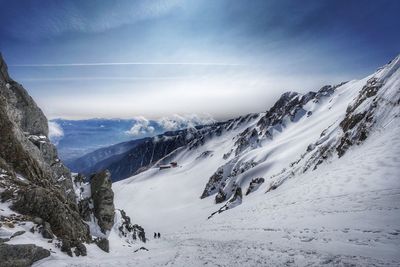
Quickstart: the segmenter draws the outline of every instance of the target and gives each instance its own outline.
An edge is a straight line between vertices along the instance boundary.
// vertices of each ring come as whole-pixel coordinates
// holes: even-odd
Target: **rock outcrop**
[[[90,239],[89,230],[87,225],[83,223],[78,211],[76,204],[67,200],[59,191],[32,185],[30,188],[22,189],[18,192],[19,196],[13,207],[18,211],[23,214],[38,216],[50,224],[52,232],[53,232],[60,238],[70,240],[77,244],[89,241]]]
[[[24,267],[31,266],[34,262],[50,256],[50,252],[47,250],[32,244],[11,245],[9,244],[0,244],[0,260],[1,258],[0,267]]]
[[[53,233],[59,238],[70,241],[76,246],[91,239],[87,225],[83,222],[79,214],[70,172],[58,158],[56,148],[48,139],[48,128],[47,119],[41,110],[23,87],[9,77],[6,64],[0,54],[0,170],[7,174],[0,177],[0,184],[7,200],[14,203],[12,207],[19,213],[41,218],[48,223],[49,233]]]
[[[78,198],[78,204],[80,216],[91,226],[91,233],[94,239],[94,243],[101,249],[106,252],[110,252],[110,244],[108,237],[110,231],[116,231],[121,239],[130,244],[137,241],[146,242],[145,232],[143,228],[136,224],[132,224],[130,217],[122,210],[115,210],[114,203],[114,194],[112,190],[112,184],[110,172],[105,171],[95,174],[90,177],[90,183],[86,182],[85,176],[79,175],[74,177],[76,190],[81,192]],[[81,251],[74,250],[75,254],[84,255]],[[67,253],[72,254],[72,249],[66,249]]]
[[[253,192],[257,190],[261,185],[262,184],[265,182],[265,179],[261,177],[257,177],[259,178],[254,178],[250,183],[245,195],[248,195]]]
[[[114,194],[111,188],[112,184],[111,177],[110,173],[107,171],[103,171],[92,176],[90,180],[91,186],[91,190],[94,207],[94,215],[97,219],[102,232],[105,233],[110,230],[114,224],[115,209],[113,200],[114,198]]]
[[[132,224],[129,216],[127,216],[124,210],[119,210],[119,211],[121,215],[121,222],[119,228],[118,227],[120,237],[121,237],[125,238],[128,243],[135,240],[139,239],[141,241],[145,243],[146,242],[146,238],[144,229],[140,226],[136,224]]]

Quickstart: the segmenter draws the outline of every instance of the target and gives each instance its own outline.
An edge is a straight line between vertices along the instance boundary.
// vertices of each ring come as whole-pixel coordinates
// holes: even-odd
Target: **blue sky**
[[[316,1],[287,1],[283,0],[269,1],[177,0],[159,1],[62,1],[58,0],[24,1],[0,0],[0,50],[7,61],[12,77],[24,85],[50,118],[130,117],[143,116],[153,118],[174,114],[201,113],[210,114],[218,119],[229,118],[243,113],[264,111],[282,92],[290,90],[300,91],[317,90],[320,86],[365,76],[400,53],[400,19],[400,1],[392,0],[368,1]]]

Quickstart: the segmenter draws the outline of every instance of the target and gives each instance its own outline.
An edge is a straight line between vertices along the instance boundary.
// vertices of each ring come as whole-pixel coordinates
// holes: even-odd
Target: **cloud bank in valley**
[[[130,129],[125,133],[133,137],[144,136],[150,136],[156,134],[162,133],[168,131],[173,131],[182,129],[187,128],[192,128],[196,126],[201,125],[211,124],[216,122],[211,116],[207,115],[200,116],[195,114],[186,115],[182,115],[174,114],[173,116],[167,117],[163,117],[159,119],[153,120],[146,119],[145,117],[138,117],[134,118],[135,121],[131,129]]]

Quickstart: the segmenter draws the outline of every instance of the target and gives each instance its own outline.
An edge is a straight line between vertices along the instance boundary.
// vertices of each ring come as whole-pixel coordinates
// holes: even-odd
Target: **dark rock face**
[[[0,244],[0,267],[20,267],[31,266],[35,262],[42,259],[50,256],[50,252],[47,250],[32,244],[13,245],[5,244]]]
[[[80,200],[78,204],[79,212],[81,216],[84,221],[90,221],[90,217],[92,213],[92,208],[91,210],[90,205],[92,201],[92,199],[90,198],[86,198],[81,200]]]
[[[212,213],[208,218],[209,219],[213,217],[215,215],[223,212],[229,209],[231,209],[241,204],[242,202],[243,194],[242,196],[242,191],[241,187],[236,187],[232,196],[227,202],[225,205],[224,205],[218,210]]]
[[[207,184],[206,185],[204,190],[200,198],[202,199],[211,195],[217,192],[220,187],[222,187],[221,185],[223,177],[224,177],[223,174],[224,173],[223,168],[219,168],[210,178]]]
[[[72,252],[71,243],[69,240],[65,239],[63,239],[61,244],[61,251],[65,253],[71,257],[73,256]]]
[[[42,227],[41,229],[41,233],[44,238],[49,239],[53,239],[54,237],[54,235],[51,229],[51,227],[49,223],[48,222],[44,222]]]
[[[215,198],[215,203],[217,204],[221,203],[225,201],[227,196],[225,192],[224,192],[221,188]]]
[[[97,238],[95,241],[96,244],[99,248],[108,253],[109,251],[109,243],[108,239],[104,238]]]
[[[84,220],[90,222],[94,216],[97,220],[96,222],[99,226],[101,231],[105,234],[114,228],[118,228],[120,238],[124,240],[129,244],[137,240],[144,242],[146,242],[145,232],[143,228],[136,224],[132,224],[129,216],[122,210],[115,210],[113,200],[112,182],[110,174],[108,171],[104,171],[91,176],[90,180],[90,184],[81,182],[87,179],[80,178],[76,179],[76,187],[80,188],[81,192],[84,192],[90,188],[91,194],[90,196],[86,194],[80,195],[80,200],[78,201],[79,213]],[[95,233],[97,237],[94,241],[100,249],[106,252],[109,252],[109,241],[102,235],[99,236]],[[85,255],[86,251],[82,244],[75,244],[76,248],[73,252],[78,256]],[[121,220],[114,226],[115,212],[120,212],[121,216]]]
[[[265,182],[265,179],[261,177],[257,178],[254,178],[250,183],[245,195],[247,195],[255,191],[259,188],[261,184]]]
[[[51,229],[58,237],[75,241],[86,242],[90,240],[89,230],[87,225],[83,223],[77,209],[76,203],[69,203],[65,197],[58,191],[36,186],[31,188],[29,189],[20,189],[20,198],[15,202],[14,207],[16,210],[23,214],[27,214],[41,217],[43,219],[51,225]]]
[[[345,118],[341,121],[340,126],[342,128],[343,132],[340,142],[336,148],[339,157],[343,156],[347,149],[354,144],[359,144],[367,138],[369,133],[369,130],[374,122],[374,114],[379,98],[375,97],[381,87],[383,84],[375,78],[371,78],[367,83],[362,89],[353,105],[349,105],[347,109]],[[366,109],[361,112],[357,113],[356,110],[366,99],[374,97],[375,98]]]
[[[49,183],[56,184],[62,188],[62,192],[73,201],[74,199],[74,193],[67,190],[72,189],[71,175],[69,171],[61,162],[58,158],[56,148],[48,139],[48,129],[47,118],[22,86],[10,78],[6,80],[4,78],[0,80],[0,124],[1,128],[0,133],[0,155],[14,171],[22,175],[32,182],[45,186]],[[5,63],[0,56],[0,65],[5,66]]]
[[[121,225],[119,227],[119,232],[120,236],[126,238],[128,241],[140,239],[139,240],[145,243],[146,242],[146,238],[144,229],[140,226],[136,224],[132,224],[129,216],[127,216],[124,210],[120,210],[122,221]]]
[[[374,118],[376,110],[379,108],[378,103],[385,102],[377,95],[383,83],[373,76],[361,90],[355,100],[347,107],[345,116],[339,124],[341,131],[337,138],[337,141],[327,145],[325,139],[326,132],[330,129],[327,129],[322,132],[319,140],[308,148],[306,153],[312,153],[305,165],[304,171],[306,171],[310,168],[315,169],[328,158],[336,154],[341,158],[351,146],[360,144],[367,138],[375,120]],[[357,108],[364,103],[364,107],[360,110]]]
[[[233,184],[228,182],[241,174],[256,166],[258,163],[254,161],[248,161],[237,164],[237,158],[233,158],[224,165],[218,168],[216,172],[212,175],[207,183],[203,192],[201,198],[204,198],[212,195],[218,192],[215,197],[215,203],[218,204],[223,202],[228,199],[233,195],[235,191],[238,186],[234,180]]]
[[[113,200],[114,194],[111,188],[112,184],[111,177],[110,173],[107,170],[91,176],[91,188],[92,196],[94,207],[94,214],[98,221],[98,224],[103,232],[110,231],[114,223],[114,219],[115,211]]]
[[[66,239],[76,244],[91,240],[88,227],[82,220],[78,212],[70,172],[58,158],[56,148],[48,139],[48,129],[47,118],[22,86],[9,77],[6,64],[0,55],[0,170],[7,173],[6,178],[1,181],[0,185],[8,194],[2,196],[2,200],[6,198],[14,203],[13,207],[20,213],[41,218],[46,222],[44,235],[50,237],[54,233],[58,237]],[[16,173],[22,175],[26,180],[16,179]]]
[[[87,256],[87,250],[85,246],[86,245],[80,244],[78,245],[77,245],[74,251],[75,255],[78,256]]]

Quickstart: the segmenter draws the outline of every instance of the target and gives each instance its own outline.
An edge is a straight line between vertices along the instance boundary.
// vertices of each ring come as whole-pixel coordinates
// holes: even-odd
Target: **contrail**
[[[101,76],[103,77],[66,77],[44,78],[22,78],[19,80],[24,81],[35,82],[40,81],[38,82],[45,81],[73,81],[92,80],[177,80],[190,79],[197,78],[194,76],[160,76],[148,77],[142,76],[120,77],[107,77]]]
[[[242,64],[229,63],[207,62],[102,62],[98,63],[72,63],[50,64],[20,64],[8,65],[11,67],[70,67],[93,66],[113,66],[134,65],[175,65],[179,66],[180,65],[203,66],[242,66]]]

